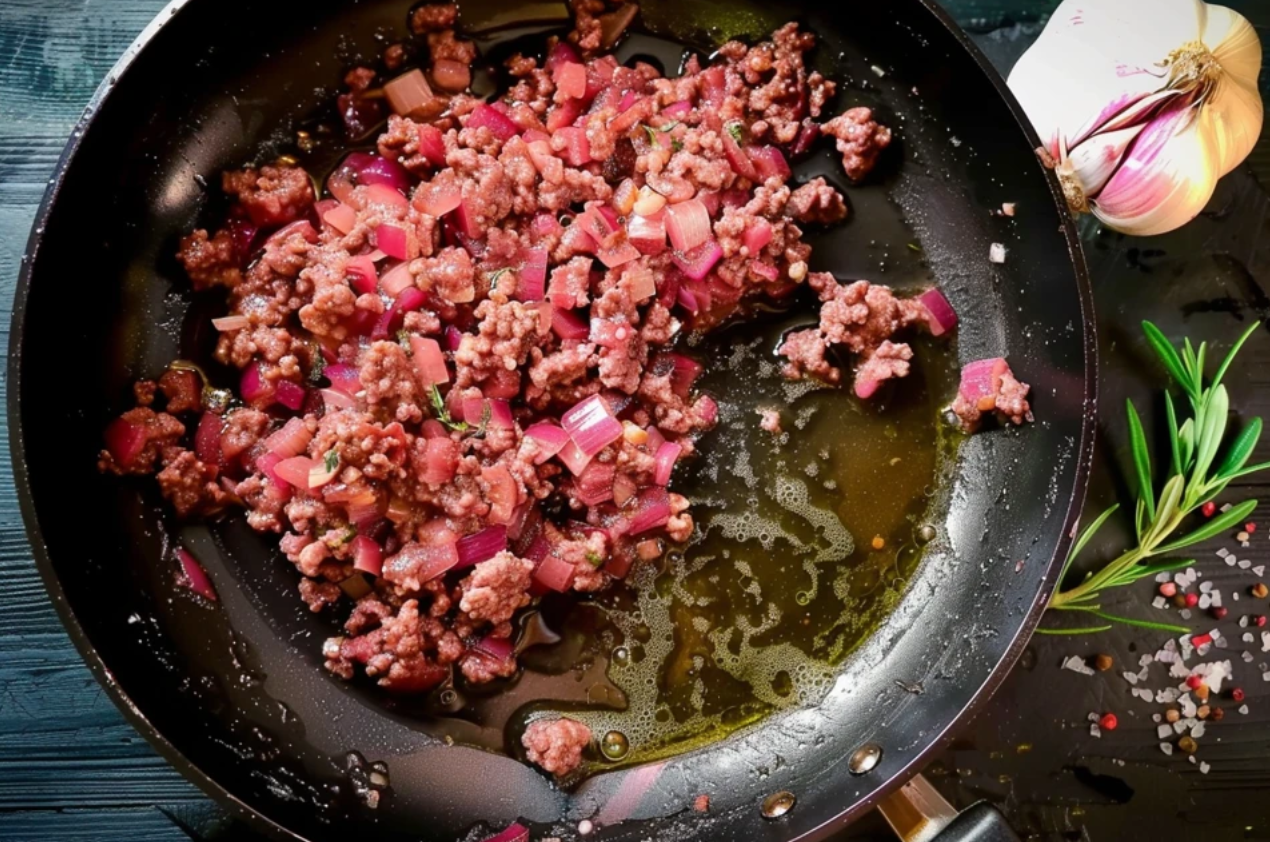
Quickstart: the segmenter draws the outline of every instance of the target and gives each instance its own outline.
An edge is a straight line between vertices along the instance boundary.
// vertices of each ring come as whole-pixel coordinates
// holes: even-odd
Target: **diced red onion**
[[[645,430],[648,436],[648,439],[645,445],[648,452],[655,454],[666,440],[660,430],[654,425],[650,424]]]
[[[400,551],[383,562],[382,577],[391,582],[400,584],[409,578],[423,584],[439,577],[454,567],[459,562],[455,542],[446,542],[431,544],[412,542],[402,547]]]
[[[291,410],[298,410],[303,406],[307,393],[305,389],[292,381],[280,380],[276,383],[275,396],[276,401]]]
[[[177,547],[175,553],[181,565],[183,577],[179,582],[195,593],[212,602],[218,601],[217,595],[209,577],[200,563],[189,551],[182,547]]]
[[[679,203],[667,206],[665,212],[666,229],[672,244],[677,251],[686,252],[708,241],[711,237],[711,228],[709,214],[704,204],[698,199],[690,199]]]
[[[198,460],[206,465],[219,466],[222,461],[221,437],[224,425],[224,421],[221,416],[211,412],[204,412],[200,419],[194,438],[194,451]],[[120,465],[127,465],[127,462],[121,462],[112,449],[111,453]]]
[[[448,383],[450,379],[444,356],[437,341],[431,338],[412,335],[410,341],[414,364],[422,382],[426,386]]]
[[[481,396],[463,398],[461,404],[461,414],[457,420],[465,421],[470,425],[475,425],[479,424],[486,407],[486,402]]]
[[[521,250],[521,267],[517,275],[519,283],[516,296],[518,300],[525,302],[539,301],[544,298],[547,273],[548,256],[546,247],[541,246]]]
[[[693,107],[691,102],[686,100],[680,100],[662,109],[660,113],[664,116],[670,118],[677,119],[691,112]]]
[[[576,573],[574,565],[561,559],[556,555],[548,553],[540,562],[532,575],[533,579],[550,589],[562,593],[568,590]]]
[[[575,476],[580,475],[590,461],[592,457],[581,450],[573,440],[569,439],[559,451],[557,457]]]
[[[265,453],[258,458],[255,465],[256,469],[270,480],[268,488],[272,493],[273,497],[283,500],[290,499],[292,487],[276,473],[276,466],[282,461],[282,457],[273,453]]]
[[[506,399],[488,398],[487,400],[490,410],[489,427],[493,429],[514,429],[515,423],[510,404]]]
[[[447,325],[444,332],[445,346],[446,350],[451,352],[459,350],[464,334],[454,325]]]
[[[485,495],[491,506],[487,516],[490,523],[507,525],[511,521],[519,501],[519,487],[515,478],[503,463],[481,468],[481,479],[485,489]]]
[[[639,495],[633,511],[628,518],[629,526],[626,534],[637,535],[652,529],[664,526],[669,521],[671,514],[669,497],[665,488],[657,486],[645,489]]]
[[[421,184],[415,193],[415,203],[423,213],[439,218],[455,210],[460,206],[462,199],[461,185],[456,180],[439,178],[430,183]]]
[[[666,441],[660,445],[655,454],[654,482],[659,485],[664,486],[668,485],[676,462],[682,452],[682,446],[677,443]]]
[[[552,317],[552,330],[561,340],[585,340],[589,334],[589,325],[578,316],[570,310],[558,308],[553,308]]]
[[[293,487],[300,489],[308,489],[310,473],[318,463],[314,460],[304,456],[295,456],[283,459],[274,466],[274,474]]]
[[[588,75],[588,86],[585,98],[593,98],[610,85],[612,81],[618,65],[616,57],[609,55],[604,55],[587,63]]]
[[[435,438],[449,439],[449,432],[441,422],[434,419],[425,419],[421,426],[421,431],[424,439]]]
[[[405,228],[399,226],[387,224],[382,224],[374,231],[375,245],[390,257],[401,260],[409,260],[418,255],[412,255],[408,234]]]
[[[364,204],[371,204],[380,205],[402,211],[409,210],[409,201],[401,191],[387,184],[377,184],[364,185],[360,195],[365,200]]]
[[[715,240],[709,239],[689,251],[684,252],[676,251],[672,256],[672,260],[689,279],[698,281],[704,279],[723,256],[723,250]]]
[[[1010,370],[1005,358],[997,357],[970,362],[963,366],[961,370],[959,392],[962,397],[983,411],[991,411],[995,406],[995,398],[999,391],[1002,375]]]
[[[476,654],[485,656],[496,661],[505,661],[514,656],[514,644],[509,638],[501,637],[496,637],[491,634],[487,634],[474,645],[473,650]]]
[[[275,390],[275,386],[263,376],[261,363],[252,363],[244,370],[240,383],[239,394],[245,402],[259,408],[265,407],[272,403]]]
[[[854,391],[857,397],[865,400],[869,399],[877,392],[883,382],[878,380],[862,379],[864,380],[857,380],[854,385]]]
[[[435,168],[445,165],[446,153],[443,133],[435,126],[429,123],[419,123],[417,130],[419,141],[419,151]]]
[[[454,218],[459,230],[468,241],[463,243],[464,247],[474,257],[482,257],[472,248],[472,243],[481,241],[483,232],[478,222],[479,215],[473,206],[473,201],[465,197],[456,209]],[[484,246],[480,247],[483,254]]]
[[[354,569],[371,574],[377,577],[381,575],[383,563],[382,549],[377,543],[367,536],[359,534],[353,541],[352,547],[354,560]]]
[[[600,248],[597,253],[598,258],[608,268],[614,268],[625,264],[637,259],[641,256],[640,250],[627,240],[615,246]]]
[[[424,116],[431,109],[436,98],[421,70],[414,69],[384,84],[384,93],[393,112],[401,116]]]
[[[634,480],[625,474],[617,474],[614,478],[612,488],[614,501],[618,506],[622,506],[637,493],[638,488]]]
[[[377,320],[371,334],[371,338],[375,340],[387,339],[400,327],[405,313],[416,310],[426,302],[426,295],[415,286],[405,288],[398,296],[396,300]]]
[[[652,97],[637,97],[634,92],[628,92],[619,106],[619,114],[608,122],[608,129],[615,133],[626,133],[637,125],[651,117],[655,109],[655,104]]]
[[[396,299],[405,289],[415,286],[415,280],[409,269],[409,263],[404,261],[387,270],[379,281],[379,290],[390,297]]]
[[[456,470],[459,455],[458,445],[446,435],[425,438],[424,469],[420,475],[423,482],[433,485],[441,485],[453,479]],[[440,432],[445,433],[444,428]]]
[[[212,319],[212,324],[215,329],[220,332],[226,332],[244,329],[250,326],[250,319],[244,315],[233,315]]]
[[[929,330],[933,336],[940,336],[956,328],[958,322],[958,318],[951,305],[941,291],[936,288],[932,288],[919,296],[918,300],[925,308],[929,315],[928,322]]]
[[[266,241],[266,245],[284,242],[293,235],[298,234],[309,243],[317,243],[319,239],[317,232],[309,221],[302,219],[285,225],[269,236]]]
[[[331,412],[349,408],[354,408],[357,400],[345,393],[332,388],[320,390],[319,394],[322,398],[327,412]]]
[[[771,225],[764,219],[757,219],[747,227],[743,235],[743,243],[747,249],[749,256],[754,257],[759,256],[763,249],[772,241],[773,233]]]
[[[678,204],[692,199],[696,193],[696,188],[693,183],[686,178],[663,172],[657,173],[649,173],[646,177],[647,185],[666,199],[668,204]],[[661,138],[667,138],[666,134],[661,134]]]
[[[463,569],[487,560],[506,549],[508,545],[507,528],[501,525],[487,527],[476,533],[464,537],[457,542],[458,562],[455,568]]]
[[[482,103],[476,106],[468,116],[466,127],[475,129],[483,127],[488,128],[495,137],[504,142],[519,134],[519,128],[509,117],[487,104]]]
[[[555,215],[548,213],[541,213],[535,216],[530,226],[531,233],[536,240],[554,237],[562,233],[563,227]]]
[[[410,174],[396,161],[368,153],[354,152],[347,156],[341,165],[341,169],[351,170],[357,185],[382,185],[404,193],[409,189],[411,182]]]
[[[357,222],[357,211],[349,205],[338,203],[332,208],[324,212],[321,217],[323,221],[341,233],[346,234],[354,228]]]
[[[562,138],[565,145],[563,152],[564,161],[572,167],[583,167],[591,161],[589,142],[584,128],[566,126],[556,130],[554,134]]]
[[[303,419],[297,418],[290,418],[283,427],[273,433],[265,439],[264,444],[267,451],[284,459],[293,457],[305,452],[312,439],[312,435]]]
[[[353,397],[362,388],[358,371],[355,367],[340,363],[328,364],[323,371],[323,375],[331,382],[332,388]]]
[[[350,258],[345,267],[345,275],[354,291],[360,295],[373,293],[377,290],[379,282],[378,273],[371,255],[361,255]]]
[[[735,173],[739,176],[753,182],[762,182],[754,163],[741,147],[731,132],[726,128],[719,133],[727,160]]]
[[[704,422],[708,425],[713,425],[717,422],[718,416],[718,407],[714,399],[707,395],[702,395],[697,401],[695,405]]]
[[[751,147],[746,150],[758,173],[760,180],[764,181],[773,177],[788,179],[792,173],[788,164],[783,154],[779,148],[774,146],[765,146],[763,147]]]
[[[776,267],[764,261],[754,261],[749,264],[749,268],[751,272],[767,281],[772,282],[778,280],[780,276],[780,272]]]
[[[611,413],[608,406],[599,395],[593,395],[580,402],[564,413],[561,420],[562,426],[579,449],[589,457],[598,453],[605,447],[620,438],[623,430],[622,425]]]
[[[464,91],[471,84],[471,72],[468,64],[450,59],[435,59],[431,71],[432,78],[438,87],[446,91],[456,93]]]
[[[579,62],[563,61],[556,64],[551,71],[557,89],[564,97],[575,98],[582,98],[586,92],[587,75],[585,66]]]
[[[549,132],[556,133],[565,128],[572,126],[582,113],[584,101],[580,99],[568,99],[556,105],[547,113],[546,127]]]
[[[578,477],[575,486],[575,495],[584,505],[593,506],[605,502],[613,498],[613,483],[616,471],[613,464],[591,461]]]
[[[627,235],[630,243],[643,254],[654,255],[659,254],[666,249],[667,232],[664,211],[650,217],[633,214],[627,220]]]
[[[525,430],[525,436],[533,439],[539,450],[533,460],[536,465],[542,464],[560,452],[570,441],[568,433],[562,428],[550,422],[544,422],[534,424]]]

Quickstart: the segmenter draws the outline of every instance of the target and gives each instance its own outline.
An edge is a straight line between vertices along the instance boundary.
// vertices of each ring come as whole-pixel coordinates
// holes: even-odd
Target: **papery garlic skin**
[[[1210,199],[1218,180],[1248,156],[1260,134],[1264,112],[1257,85],[1262,49],[1255,31],[1246,19],[1230,9],[1196,0],[1063,0],[1035,45],[1022,57],[1009,76],[1009,83],[1057,164],[1056,169],[1073,212],[1091,212],[1110,227],[1128,234],[1149,235],[1171,231],[1195,217]]]

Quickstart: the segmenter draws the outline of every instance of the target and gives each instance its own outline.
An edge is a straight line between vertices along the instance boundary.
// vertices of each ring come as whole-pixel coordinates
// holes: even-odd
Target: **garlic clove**
[[[1202,210],[1214,191],[1217,178],[1213,158],[1204,153],[1208,140],[1202,112],[1181,103],[1168,108],[1146,126],[1113,176],[1092,204],[1092,212],[1109,227],[1127,234],[1146,236],[1164,233],[1190,221]]]
[[[1067,166],[1087,198],[1094,198],[1112,178],[1120,164],[1129,145],[1145,128],[1144,123],[1117,131],[1103,132],[1089,138],[1069,152]]]

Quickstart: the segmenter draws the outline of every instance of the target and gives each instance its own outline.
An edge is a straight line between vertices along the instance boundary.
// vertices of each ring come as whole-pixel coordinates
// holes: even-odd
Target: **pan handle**
[[[918,775],[898,790],[882,800],[879,809],[899,838],[905,842],[1019,842],[1018,836],[1012,831],[999,811],[986,802],[978,802],[959,814],[922,775]]]

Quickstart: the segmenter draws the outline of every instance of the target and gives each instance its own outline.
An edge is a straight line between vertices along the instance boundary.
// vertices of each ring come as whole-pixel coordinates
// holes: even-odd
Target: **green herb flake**
[[[317,386],[323,377],[326,366],[325,358],[319,350],[315,350],[312,354],[312,362],[308,378],[309,384]]]
[[[744,143],[744,127],[738,122],[731,122],[725,128],[738,145]]]
[[[340,457],[338,449],[332,448],[324,454],[323,459],[324,469],[326,473],[330,474],[335,472],[339,466],[340,462]]]
[[[672,150],[676,152],[682,151],[683,147],[683,143],[677,139],[672,139]]]
[[[435,419],[451,430],[463,432],[467,431],[469,427],[467,423],[453,420],[450,415],[437,385],[433,383],[429,388],[429,395]]]
[[[585,555],[586,560],[594,567],[598,568],[606,561],[602,555],[593,551],[588,551]]]
[[[497,290],[499,280],[506,274],[513,269],[510,267],[503,267],[489,274],[488,278],[490,285],[490,291],[492,292]]]
[[[399,329],[396,334],[396,339],[399,345],[405,352],[408,357],[413,357],[413,351],[410,342],[411,333],[404,329]]]

